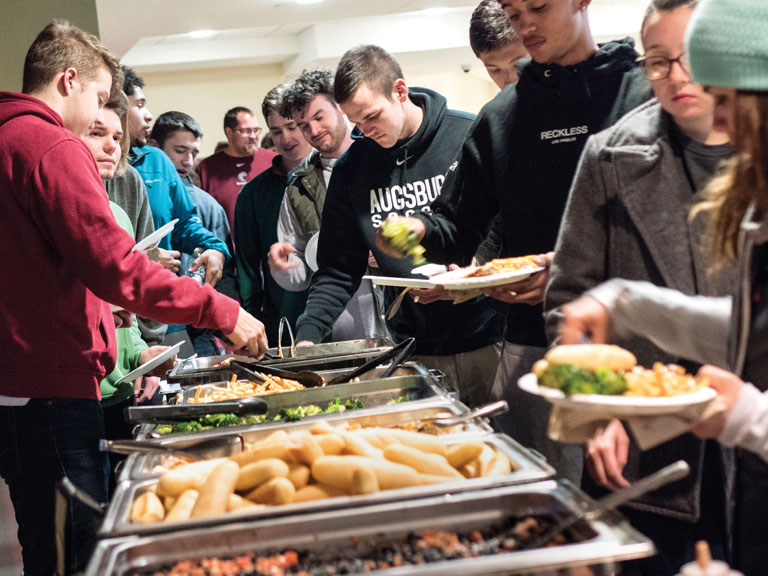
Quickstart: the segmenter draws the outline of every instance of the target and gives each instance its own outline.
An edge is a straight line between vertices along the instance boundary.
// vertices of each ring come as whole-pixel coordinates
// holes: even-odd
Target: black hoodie
[[[369,249],[373,252],[382,274],[401,277],[411,276],[412,260],[390,258],[376,249],[374,239],[376,229],[389,214],[409,215],[430,209],[432,202],[439,196],[446,171],[456,156],[473,119],[471,115],[447,109],[445,98],[433,91],[421,88],[410,88],[408,97],[425,112],[423,120],[417,132],[387,150],[355,129],[353,133],[354,142],[334,166],[323,211],[318,251],[319,270],[313,276],[305,313],[299,318],[297,339],[319,342],[329,334],[332,325],[359,284],[366,270]],[[416,353],[423,355],[447,355],[471,351],[500,341],[502,334],[502,319],[484,299],[456,305],[443,300],[423,306],[406,297],[399,311],[387,325],[395,340],[416,337]],[[387,306],[399,294],[400,289],[388,288],[385,293]]]
[[[650,98],[650,86],[635,61],[638,56],[630,39],[606,43],[587,60],[573,66],[546,65],[531,61],[521,67],[519,84],[506,88],[482,109],[469,132],[458,160],[447,173],[442,196],[433,208],[434,212],[419,215],[426,225],[425,247],[427,259],[436,262],[465,262],[474,253],[493,217],[500,212],[504,223],[502,256],[515,256],[546,252],[554,249],[562,214],[581,152],[589,136],[610,126],[626,113]],[[521,345],[546,346],[541,306],[508,305],[506,340]]]

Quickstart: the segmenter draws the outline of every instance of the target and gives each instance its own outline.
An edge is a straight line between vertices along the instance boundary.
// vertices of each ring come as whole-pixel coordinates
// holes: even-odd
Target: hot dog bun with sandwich
[[[537,361],[532,370],[537,375],[539,385],[561,390],[567,396],[578,394],[622,395],[629,389],[623,374],[638,365],[635,356],[630,352],[618,346],[597,344],[557,346],[548,351],[543,360]]]

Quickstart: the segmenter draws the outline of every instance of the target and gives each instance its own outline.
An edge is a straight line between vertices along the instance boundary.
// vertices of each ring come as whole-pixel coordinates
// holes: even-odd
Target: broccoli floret
[[[344,405],[347,410],[351,410],[362,409],[364,406],[362,401],[358,398],[350,398],[344,402]]]
[[[402,395],[398,397],[387,402],[388,405],[392,405],[406,402],[411,401],[409,397],[405,395]]]
[[[232,413],[221,413],[217,414],[212,414],[201,417],[201,424],[216,428],[217,427],[222,427],[235,426],[241,424],[242,418]]]
[[[340,397],[336,397],[336,398],[330,401],[327,406],[325,412],[336,412],[343,411],[343,403]]]
[[[308,405],[303,407],[303,416],[306,417],[322,414],[323,410],[319,406],[315,405]]]
[[[181,422],[173,424],[172,428],[173,433],[182,433],[193,432],[198,431],[204,429],[203,425],[197,420],[191,420],[193,421]]]
[[[303,413],[301,407],[296,407],[292,408],[286,408],[280,411],[279,415],[279,419],[285,420],[287,422],[293,422],[301,420],[303,416]]]
[[[550,365],[539,375],[538,380],[539,387],[540,386],[563,390],[563,386],[571,377],[571,376],[577,369],[573,366],[569,364],[560,364],[558,365]]]
[[[592,373],[576,369],[572,372],[564,383],[561,389],[566,396],[570,396],[576,394],[594,394],[598,393],[598,384],[596,376]]]
[[[622,375],[607,369],[602,368],[596,370],[595,373],[599,388],[597,393],[608,395],[623,395],[628,389],[628,385],[624,376]]]
[[[627,390],[628,386],[623,376],[607,369],[599,369],[594,372],[585,371],[568,364],[548,366],[538,378],[538,385],[559,389],[567,396],[578,394],[591,394],[618,395],[622,394]]]
[[[158,434],[163,435],[168,434],[172,434],[173,432],[173,426],[171,425],[158,425],[155,431]]]

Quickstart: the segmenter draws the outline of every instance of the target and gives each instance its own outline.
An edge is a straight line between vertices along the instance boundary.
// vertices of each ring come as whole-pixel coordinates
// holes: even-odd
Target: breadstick
[[[257,461],[240,468],[235,488],[239,492],[250,491],[262,484],[275,477],[286,477],[289,473],[289,466],[282,460],[275,458],[268,458],[266,459]]]
[[[480,455],[483,450],[484,443],[477,441],[475,442],[467,442],[448,446],[446,456],[449,462],[454,468],[459,469]]]
[[[262,504],[275,505],[282,505],[292,502],[296,491],[291,481],[283,477],[277,477],[270,480],[260,486],[251,492],[246,497],[251,501]]]
[[[176,500],[174,505],[167,515],[165,519],[166,522],[187,520],[190,516],[199,495],[198,490],[189,489],[182,493]]]
[[[211,473],[199,491],[199,495],[191,513],[191,517],[206,517],[226,513],[229,495],[233,493],[239,472],[239,467],[235,462],[225,461],[217,466]]]
[[[449,464],[445,457],[437,454],[431,454],[425,453],[412,447],[399,444],[392,444],[384,449],[383,454],[387,460],[412,467],[419,472],[424,474],[462,479],[463,477],[458,471]]]

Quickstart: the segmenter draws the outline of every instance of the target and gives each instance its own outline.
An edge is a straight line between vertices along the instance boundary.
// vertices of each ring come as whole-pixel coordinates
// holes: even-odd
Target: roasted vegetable
[[[425,251],[424,247],[420,245],[417,234],[410,229],[404,222],[398,220],[396,221],[385,220],[381,226],[384,237],[388,239],[392,247],[403,253],[403,257],[412,256],[414,266],[419,266],[427,262],[423,255]]]

